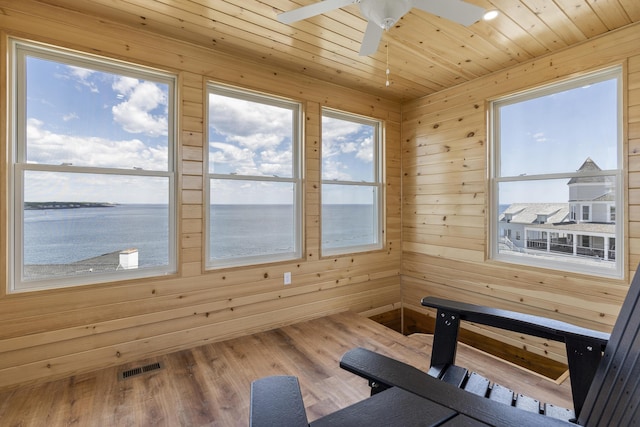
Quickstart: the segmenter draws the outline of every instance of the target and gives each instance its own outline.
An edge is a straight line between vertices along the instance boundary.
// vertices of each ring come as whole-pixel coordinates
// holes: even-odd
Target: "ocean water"
[[[278,254],[289,253],[294,250],[294,208],[290,205],[213,205],[211,209],[210,216],[211,220],[210,241],[210,257],[219,260],[242,256],[255,256],[267,254]]]
[[[24,264],[67,264],[113,252],[136,247],[139,252],[139,267],[146,267],[168,265],[169,246],[168,241],[168,207],[164,205],[117,205],[113,207],[65,209],[24,210]]]
[[[163,266],[168,264],[169,249],[168,240],[168,209],[166,205],[117,205],[112,207],[66,209],[26,210],[24,222],[24,264],[66,264],[130,248],[138,248],[139,267]],[[215,259],[292,252],[294,247],[293,221],[294,217],[293,207],[286,205],[217,205],[211,207],[210,253]],[[373,208],[366,205],[340,205],[323,207],[323,246],[332,248],[371,243],[375,235]]]
[[[211,224],[210,253],[212,258],[222,260],[239,256],[253,256],[290,253],[294,251],[294,211],[291,205],[216,205],[211,208]],[[333,249],[348,246],[371,244],[376,236],[374,210],[371,205],[324,205],[322,212],[322,242],[324,248]]]
[[[322,244],[324,249],[334,249],[349,246],[354,246],[371,244],[376,243],[377,235],[377,229],[376,212],[373,205],[324,205],[322,209]]]

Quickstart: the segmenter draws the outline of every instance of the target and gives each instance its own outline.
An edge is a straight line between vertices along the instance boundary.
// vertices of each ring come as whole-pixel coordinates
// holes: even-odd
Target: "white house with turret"
[[[588,177],[574,177],[568,182],[569,192],[569,203],[514,203],[499,215],[500,251],[510,250],[520,252],[537,253],[544,252],[594,258],[607,261],[615,260],[615,223],[616,219],[615,202],[615,177],[605,176],[592,176]],[[602,170],[588,157],[577,172],[598,171]]]

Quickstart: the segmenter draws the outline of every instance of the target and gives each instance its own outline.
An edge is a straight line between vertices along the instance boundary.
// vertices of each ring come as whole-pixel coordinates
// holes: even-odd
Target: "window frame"
[[[207,82],[206,87],[206,151],[204,168],[205,182],[205,236],[204,241],[205,269],[211,270],[271,263],[301,259],[303,254],[304,226],[303,205],[304,201],[303,180],[303,106],[301,102],[278,96],[214,82]],[[245,256],[215,260],[211,258],[211,180],[276,182],[283,183],[291,183],[294,188],[293,204],[294,214],[294,250],[290,252],[262,255]],[[292,122],[292,176],[288,177],[211,173],[209,169],[210,146],[209,148],[210,110],[209,96],[213,93],[242,100],[255,102],[282,108],[290,109],[294,118]]]
[[[624,197],[624,175],[625,165],[624,138],[624,111],[625,99],[623,90],[625,70],[621,64],[607,68],[590,72],[580,76],[541,86],[491,100],[488,103],[488,135],[490,140],[489,149],[489,200],[490,206],[488,242],[490,259],[497,261],[603,277],[623,278],[626,255],[624,240],[625,219],[623,215],[627,201]],[[613,169],[589,172],[589,176],[612,176],[615,180],[615,202],[613,206],[617,213],[615,224],[616,259],[614,268],[608,268],[564,262],[560,259],[543,260],[530,257],[499,253],[498,245],[499,233],[499,203],[498,188],[500,183],[558,179],[566,179],[585,176],[577,171],[572,173],[551,173],[535,175],[506,177],[500,177],[500,154],[499,115],[497,111],[500,106],[513,104],[596,83],[608,80],[616,80],[617,112],[616,134],[617,157],[617,169]],[[582,221],[583,212],[582,205],[576,211],[570,203],[569,214],[570,218],[578,222]],[[591,206],[588,211],[591,219]]]
[[[320,194],[320,213],[323,207],[322,196],[323,186],[335,184],[359,187],[370,187],[376,189],[376,205],[374,209],[375,221],[377,222],[375,242],[371,244],[356,245],[325,249],[322,243],[322,229],[323,219],[321,213],[320,230],[320,252],[322,257],[327,257],[382,250],[386,246],[385,235],[386,222],[385,213],[385,162],[384,121],[327,107],[321,107],[320,123],[326,117],[372,126],[374,130],[373,168],[374,182],[358,181],[326,180],[322,178],[322,170],[324,162],[322,144],[320,148],[320,179],[321,183]],[[321,140],[323,133],[321,124]]]
[[[177,99],[177,75],[150,67],[33,41],[10,37],[8,41],[8,60],[9,102],[7,126],[9,135],[8,154],[10,160],[9,173],[9,193],[10,197],[9,220],[9,243],[11,247],[8,270],[9,275],[8,292],[13,293],[98,284],[141,278],[164,276],[177,273],[177,243],[176,234],[177,202],[176,191]],[[27,171],[80,174],[130,176],[167,178],[168,222],[168,263],[162,266],[131,269],[110,273],[96,273],[40,279],[24,280],[23,270],[24,184],[24,176]],[[60,165],[28,163],[26,156],[27,143],[26,132],[27,111],[25,66],[27,56],[52,61],[69,66],[76,66],[92,70],[157,82],[168,86],[167,170],[148,170],[111,167],[76,166],[64,163]]]

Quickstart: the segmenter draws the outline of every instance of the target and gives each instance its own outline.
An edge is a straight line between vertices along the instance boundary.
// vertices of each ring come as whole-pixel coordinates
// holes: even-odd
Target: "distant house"
[[[569,189],[569,203],[513,203],[499,217],[500,251],[535,252],[544,252],[577,256],[596,257],[603,260],[615,260],[615,180],[608,176],[573,177],[568,183]],[[602,170],[588,157],[578,171],[597,171]]]

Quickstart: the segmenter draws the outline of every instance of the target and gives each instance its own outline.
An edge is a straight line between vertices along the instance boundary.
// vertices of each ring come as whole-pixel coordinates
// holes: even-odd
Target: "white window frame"
[[[176,202],[175,173],[176,109],[175,105],[177,77],[173,74],[143,66],[74,51],[68,49],[20,39],[9,38],[9,62],[8,67],[10,87],[9,116],[8,124],[10,141],[9,146],[9,157],[11,161],[9,182],[11,206],[9,217],[10,229],[9,237],[11,248],[9,260],[9,292],[19,292],[103,283],[172,274],[176,272]],[[169,225],[168,236],[168,264],[164,266],[124,270],[112,273],[92,273],[85,275],[64,276],[47,279],[25,280],[23,276],[23,238],[22,233],[24,220],[23,199],[24,182],[23,178],[26,171],[34,171],[129,176],[162,177],[168,180]],[[169,118],[168,131],[168,162],[166,171],[161,171],[107,167],[76,166],[69,164],[55,165],[26,163],[26,123],[25,60],[27,56],[35,57],[104,72],[151,80],[165,84],[169,86],[168,97]]]
[[[300,259],[302,255],[303,241],[303,213],[302,156],[303,111],[301,103],[293,100],[236,87],[210,82],[208,82],[206,95],[207,117],[206,129],[208,142],[209,125],[209,94],[213,93],[224,96],[290,109],[296,117],[293,121],[292,138],[292,177],[264,176],[258,175],[222,174],[209,172],[209,144],[207,141],[207,152],[205,164],[205,222],[205,257],[206,269],[211,270],[232,267],[254,265]],[[211,183],[214,179],[234,181],[254,181],[288,183],[292,183],[294,187],[294,250],[290,252],[251,256],[246,256],[217,260],[211,259],[210,246],[211,224],[210,205]]]
[[[322,229],[321,232],[321,246],[320,251],[322,256],[331,256],[362,252],[374,251],[383,249],[385,244],[384,237],[385,220],[384,209],[385,191],[384,178],[384,127],[382,121],[334,109],[323,107],[321,113],[322,117],[328,117],[341,120],[350,121],[374,127],[374,137],[375,137],[373,153],[374,181],[369,182],[361,181],[321,180],[321,186],[335,184],[353,186],[370,187],[376,189],[376,207],[374,207],[375,222],[377,223],[376,230],[375,242],[370,244],[349,246],[334,248],[324,248],[322,245]],[[322,170],[323,162],[322,149],[320,159]],[[322,196],[321,201],[320,209],[322,212]]]
[[[623,82],[624,82],[622,66],[617,66],[590,73],[579,77],[548,85],[490,101],[489,106],[490,170],[490,219],[488,245],[491,259],[498,261],[593,275],[597,276],[619,278],[624,278],[625,252],[623,234],[624,226],[623,207],[626,202],[624,198],[624,183],[623,174],[624,156],[623,133]],[[500,177],[500,153],[499,116],[496,112],[499,106],[516,103],[570,89],[576,88],[614,78],[617,82],[617,148],[617,169],[600,171],[591,173],[592,176],[614,176],[616,184],[615,196],[616,218],[614,239],[619,243],[616,248],[615,268],[608,268],[566,262],[562,260],[544,259],[499,253],[498,236],[498,188],[500,183],[509,182],[572,178],[584,176],[578,172],[506,177]],[[578,222],[582,221],[582,207],[575,213],[570,202],[570,215],[578,214],[580,219],[575,218]]]

